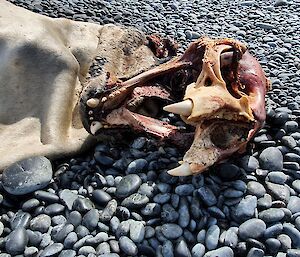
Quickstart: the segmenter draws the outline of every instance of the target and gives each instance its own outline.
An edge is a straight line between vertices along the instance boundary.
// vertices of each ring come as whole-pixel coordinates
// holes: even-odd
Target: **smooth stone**
[[[72,211],[72,213],[71,211],[68,218],[68,222],[74,225],[74,227],[76,227],[81,224],[82,220],[82,214],[81,216],[80,212],[76,211]]]
[[[30,229],[36,231],[40,231],[42,233],[46,233],[51,225],[51,220],[50,216],[49,216],[45,214],[41,214],[33,218],[30,222]]]
[[[28,234],[27,236],[26,230],[22,227],[20,227],[14,230],[7,236],[5,244],[5,248],[7,252],[8,253],[13,255],[22,254],[24,251],[26,246],[27,246],[29,239]]]
[[[166,223],[168,224],[163,224],[161,227],[161,231],[163,235],[167,238],[171,240],[179,238],[183,233],[183,232],[182,228],[178,225],[173,223]]]
[[[85,226],[81,225],[79,225],[75,230],[75,231],[79,238],[83,238],[88,235],[90,234],[90,232]]]
[[[66,224],[67,222],[67,218],[66,220],[65,216],[61,215],[58,215],[51,218],[53,219],[51,219],[53,226],[55,226],[61,224]]]
[[[288,223],[284,223],[283,226],[283,232],[289,236],[291,238],[292,242],[292,246],[296,248],[300,248],[300,234],[299,230],[296,229],[292,224]]]
[[[263,185],[258,182],[254,181],[249,181],[251,182],[248,182],[247,186],[247,190],[248,194],[255,195],[257,198],[262,197],[263,197],[266,192],[266,191]]]
[[[205,246],[203,244],[199,243],[198,243],[194,245],[191,251],[192,257],[203,257],[205,253]]]
[[[105,232],[101,232],[97,233],[94,237],[90,238],[89,237],[86,241],[86,244],[91,245],[97,245],[103,242],[104,242],[108,241],[109,237],[107,233]]]
[[[288,188],[283,185],[281,185],[269,182],[266,182],[266,186],[270,194],[277,200],[281,200],[287,204],[290,198],[290,192]]]
[[[31,218],[31,215],[29,213],[25,212],[21,211],[23,210],[18,210],[11,219],[10,222],[10,226],[12,230],[17,229],[15,228],[22,227],[27,228],[29,226]]]
[[[292,186],[294,190],[298,193],[300,193],[300,181],[298,178],[296,181],[295,179],[292,183]]]
[[[247,172],[252,172],[259,168],[259,164],[258,160],[255,157],[247,155],[243,157],[242,157],[241,161],[240,159],[241,167]]]
[[[59,196],[56,195],[56,194],[49,192],[41,190],[38,190],[34,192],[34,195],[38,200],[47,202],[48,203],[55,203],[59,201]]]
[[[44,213],[51,216],[56,215],[61,213],[65,210],[65,206],[64,205],[57,203],[53,203],[55,204],[51,204],[45,207],[47,208],[44,209]]]
[[[174,257],[174,248],[172,242],[168,240],[166,240],[163,244],[161,251],[163,256],[164,257]]]
[[[129,174],[122,178],[122,179],[118,185],[117,184],[116,196],[120,198],[125,198],[132,194],[136,192],[142,183],[142,181],[140,177],[138,175],[134,174]]]
[[[241,224],[238,230],[238,234],[241,238],[241,239],[245,240],[249,238],[253,238],[256,239],[261,237],[264,233],[266,229],[266,225],[265,222],[261,220],[256,218],[253,218],[246,221]]]
[[[235,248],[237,246],[238,242],[238,238],[237,234],[238,228],[231,228],[233,227],[230,228],[225,232],[224,243],[225,246],[230,246],[228,247]]]
[[[137,243],[141,243],[143,240],[145,236],[145,228],[142,222],[136,221],[134,221],[130,223],[130,237],[133,242]]]
[[[292,241],[290,237],[288,235],[284,234],[280,234],[277,238],[281,243],[281,249],[286,252],[287,250],[292,248]]]
[[[285,215],[285,214],[281,209],[275,208],[269,208],[269,209],[261,211],[259,214],[259,218],[261,219],[267,223],[277,222],[281,220],[282,220]]]
[[[32,231],[28,229],[27,228],[26,232],[28,236],[29,240],[29,244],[33,246],[37,247],[39,246],[42,239],[42,233],[38,231]]]
[[[182,184],[184,185],[180,185],[175,188],[175,193],[178,195],[183,196],[187,196],[192,194],[194,190],[194,186],[191,184]]]
[[[153,198],[153,200],[155,203],[162,204],[169,202],[169,201],[171,198],[171,197],[170,193],[158,193],[160,194],[156,194]]]
[[[139,194],[140,193],[135,193],[126,198],[121,202],[121,205],[130,209],[131,208],[135,209],[136,208],[140,208],[144,206],[149,202],[149,198],[145,195]]]
[[[62,250],[58,256],[59,257],[75,257],[76,255],[76,251],[69,249],[67,250]]]
[[[105,166],[111,166],[114,162],[115,161],[111,158],[105,155],[104,154],[104,153],[99,152],[95,152],[94,157],[96,161],[100,164],[104,165]]]
[[[233,164],[225,163],[223,163],[218,166],[218,175],[225,180],[229,180],[234,178],[238,176],[240,173],[241,172],[239,167]],[[201,185],[196,188],[198,188],[204,185]]]
[[[92,192],[92,197],[95,203],[101,205],[99,206],[103,206],[107,204],[112,198],[109,194],[104,191],[100,189],[97,189]]]
[[[100,221],[102,222],[106,222],[110,221],[110,220],[116,212],[117,206],[117,201],[115,199],[111,199],[113,200],[110,200],[100,215]]]
[[[178,219],[179,215],[177,211],[176,211],[172,205],[168,204],[164,204],[162,208],[161,215],[161,219],[166,223],[170,223],[174,222]]]
[[[31,211],[40,205],[40,201],[34,198],[30,199],[26,201],[22,204],[22,207],[21,207],[24,212],[29,212]]]
[[[27,247],[24,252],[24,257],[32,257],[36,256],[39,250],[39,249],[33,246],[29,246],[31,247]]]
[[[265,241],[265,245],[269,252],[269,253],[274,254],[275,254],[279,251],[281,244],[281,243],[278,239],[272,238],[270,238]]]
[[[257,206],[257,197],[255,196],[248,195],[239,202],[235,208],[233,212],[234,219],[237,221],[242,221],[242,222],[254,216],[255,210]]]
[[[212,225],[214,226],[209,227],[207,231],[205,241],[205,245],[208,250],[212,250],[216,249],[218,244],[220,233],[220,228],[216,225]]]
[[[267,178],[269,181],[274,183],[283,185],[286,181],[288,177],[287,175],[282,172],[277,172],[273,171],[269,173],[268,172]]]
[[[53,172],[51,162],[45,157],[41,156],[37,156],[23,160],[22,160],[13,164],[4,170],[2,174],[2,180],[3,188],[9,193],[15,195],[22,195],[27,194],[46,187],[51,181]]]
[[[78,252],[79,256],[80,254],[86,256],[88,256],[90,254],[96,254],[96,249],[95,251],[94,247],[90,246],[81,246],[83,247],[79,248]]]
[[[270,238],[275,237],[281,233],[283,229],[283,225],[280,223],[276,223],[272,225],[267,228],[264,233],[264,237],[266,238]]]
[[[264,256],[264,252],[263,250],[258,248],[252,247],[249,251],[247,255],[247,257],[262,257]]]
[[[177,244],[175,248],[174,253],[176,257],[190,257],[192,256],[190,251],[186,243],[182,238]]]
[[[70,233],[74,230],[74,226],[71,224],[67,224],[63,225],[60,229],[58,229],[55,233],[53,228],[52,233],[52,238],[53,238],[55,242],[63,242],[63,241],[67,236]]]
[[[147,203],[146,206],[141,209],[141,214],[147,216],[158,216],[161,212],[161,206],[159,204],[155,203]]]
[[[269,147],[265,149],[264,149],[259,156],[259,160],[260,166],[263,170],[264,169],[272,171],[281,171],[283,168],[283,156],[280,150],[275,147]]]
[[[81,197],[79,197],[75,199],[72,206],[72,210],[76,210],[80,212],[81,213],[85,213],[94,208],[96,208],[95,207],[91,200],[87,198]]]
[[[216,204],[217,203],[217,199],[213,192],[209,187],[205,186],[204,186],[200,188],[199,187],[198,192],[199,196],[202,201],[208,206],[212,206]]]
[[[299,257],[300,255],[300,249],[288,249],[287,252],[287,257]]]
[[[287,208],[292,212],[292,214],[299,212],[300,212],[300,198],[297,196],[291,196],[288,202]]]
[[[129,164],[127,168],[127,173],[131,174],[134,173],[139,173],[143,171],[147,168],[148,164],[148,162],[144,159],[137,159],[135,160],[130,163]]]
[[[59,243],[54,243],[48,246],[43,250],[39,256],[42,257],[48,257],[52,256],[51,257],[59,254],[63,249],[63,244]]]
[[[92,209],[86,213],[83,217],[82,221],[82,225],[89,229],[91,231],[92,231],[96,228],[99,221],[100,217],[99,211],[96,209]]]
[[[65,248],[72,248],[74,244],[78,241],[78,237],[76,233],[77,232],[70,232],[65,238],[63,244]]]
[[[138,252],[138,249],[134,242],[132,240],[125,236],[121,236],[119,239],[119,244],[120,248],[125,254],[133,256],[136,256]]]
[[[205,253],[204,257],[234,257],[234,255],[233,251],[230,247],[226,246],[222,247],[221,247],[215,250],[209,251]]]

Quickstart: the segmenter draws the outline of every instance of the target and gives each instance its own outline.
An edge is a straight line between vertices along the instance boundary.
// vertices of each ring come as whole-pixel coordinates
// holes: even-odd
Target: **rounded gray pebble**
[[[137,247],[132,240],[125,236],[121,236],[119,239],[119,244],[120,248],[125,254],[134,256],[137,255],[138,251],[138,249]]]
[[[47,186],[50,182],[52,178],[52,166],[50,162],[46,157],[41,156],[37,156],[23,160],[22,160],[13,164],[4,170],[2,174],[2,181],[4,189],[9,193],[15,195],[22,195],[30,193],[43,188]]]

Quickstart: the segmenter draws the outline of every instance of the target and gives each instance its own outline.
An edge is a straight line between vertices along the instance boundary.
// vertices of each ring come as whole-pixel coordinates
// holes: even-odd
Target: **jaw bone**
[[[168,112],[170,112],[181,115],[186,116],[186,117],[190,115],[192,111],[193,106],[193,102],[190,100],[188,99],[181,102],[176,103],[165,106],[163,109],[164,110]]]

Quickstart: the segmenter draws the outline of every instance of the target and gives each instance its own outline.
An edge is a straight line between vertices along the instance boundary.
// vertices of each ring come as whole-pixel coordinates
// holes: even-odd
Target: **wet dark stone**
[[[116,196],[120,198],[124,198],[127,197],[138,190],[138,189],[142,183],[142,181],[140,177],[138,175],[134,174],[129,174],[122,178],[122,179],[118,185],[117,184]]]
[[[83,217],[82,221],[82,225],[86,227],[91,231],[93,231],[97,226],[100,216],[99,211],[96,209],[92,209],[86,213]]]
[[[40,257],[48,257],[52,256],[51,257],[59,254],[63,249],[63,244],[59,243],[54,243],[48,246],[41,252]]]
[[[42,156],[38,156],[22,160],[13,164],[4,170],[2,176],[2,181],[4,189],[9,193],[15,195],[22,195],[30,193],[43,188],[47,186],[50,182],[52,178],[52,166],[49,160]]]
[[[125,236],[121,236],[119,239],[119,244],[120,248],[125,254],[133,256],[136,256],[138,252],[138,248],[137,247],[132,240]]]
[[[17,229],[15,228],[22,227],[27,228],[29,225],[31,219],[31,215],[28,213],[21,210],[17,211],[10,221],[10,226],[12,230]]]
[[[253,238],[255,239],[260,238],[264,233],[266,229],[266,224],[262,220],[255,218],[251,218],[253,219],[250,219],[241,224],[239,228],[238,233],[242,240],[243,239]]]
[[[284,213],[281,209],[275,208],[272,208],[265,210],[259,213],[259,218],[266,222],[266,223],[270,223],[280,221],[284,217]]]
[[[175,239],[179,238],[182,234],[183,232],[182,228],[178,225],[173,223],[166,223],[168,224],[163,224],[161,228],[161,231],[165,237],[172,240]]]
[[[127,173],[131,174],[134,173],[139,173],[143,171],[147,168],[148,164],[148,162],[144,159],[137,159],[133,161],[128,165],[127,169]]]
[[[212,191],[209,187],[204,186],[200,188],[199,187],[198,192],[199,196],[202,201],[208,206],[212,206],[216,204],[217,203],[217,199],[213,192]]]
[[[95,203],[101,206],[106,205],[112,198],[109,194],[104,191],[100,189],[97,189],[93,191],[92,196]]]
[[[186,243],[182,238],[177,244],[175,248],[175,252],[174,250],[175,256],[182,257],[190,257],[192,256],[190,251]]]
[[[214,226],[209,227],[206,234],[205,243],[206,247],[208,250],[212,250],[216,249],[218,244],[220,233],[220,228],[216,225],[212,225]]]
[[[31,230],[38,231],[40,231],[42,233],[46,233],[51,225],[51,220],[50,216],[49,216],[45,214],[41,214],[33,218],[30,222],[30,226]]]
[[[53,238],[55,242],[63,242],[63,241],[67,236],[70,233],[74,230],[74,226],[71,224],[67,224],[63,225],[55,234],[52,229],[52,238]]]
[[[33,198],[31,199],[30,199],[26,201],[22,204],[22,210],[25,212],[29,212],[31,211],[40,205],[40,204],[39,200],[38,200],[34,198]]]
[[[283,156],[280,150],[275,147],[269,147],[265,149],[264,149],[260,155],[259,158],[260,166],[263,170],[264,169],[272,171],[281,171],[283,168]]]
[[[107,222],[112,218],[116,211],[117,207],[117,201],[115,199],[111,199],[113,200],[110,200],[100,215],[100,221],[103,222]]]
[[[44,210],[44,213],[51,216],[56,215],[61,213],[65,210],[65,206],[61,204],[56,203],[48,205]]]
[[[85,213],[90,210],[94,208],[95,207],[94,205],[88,198],[78,197],[73,203],[72,209],[75,210],[79,211],[81,213]]]
[[[135,193],[126,198],[122,201],[121,205],[126,207],[130,209],[140,208],[144,206],[149,202],[149,198],[147,196],[139,194],[140,193]]]
[[[5,244],[5,248],[7,252],[8,253],[12,255],[22,254],[24,251],[29,239],[25,229],[22,227],[20,227],[14,230],[7,236]]]
[[[55,203],[59,201],[59,197],[55,194],[53,193],[41,190],[37,190],[34,194],[37,199],[41,201],[44,201],[48,203]]]
[[[233,251],[230,247],[224,246],[225,247],[221,247],[215,250],[209,251],[206,253],[205,253],[204,257],[234,257],[234,255]]]

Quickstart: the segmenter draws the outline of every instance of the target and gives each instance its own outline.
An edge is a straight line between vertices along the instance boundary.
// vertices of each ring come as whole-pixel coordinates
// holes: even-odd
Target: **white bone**
[[[163,108],[163,110],[177,114],[185,116],[189,116],[191,114],[193,106],[193,102],[192,101],[188,99],[189,100],[184,100],[184,101],[168,105]]]
[[[181,165],[175,168],[168,171],[167,170],[168,174],[169,174],[173,176],[188,176],[193,174],[193,173],[190,167],[189,163],[185,162],[184,161]]]
[[[103,127],[102,123],[98,121],[94,121],[91,123],[90,130],[93,135],[95,135],[96,132]]]
[[[94,108],[98,106],[100,101],[99,99],[95,98],[91,98],[89,99],[88,99],[86,103],[90,108]]]

